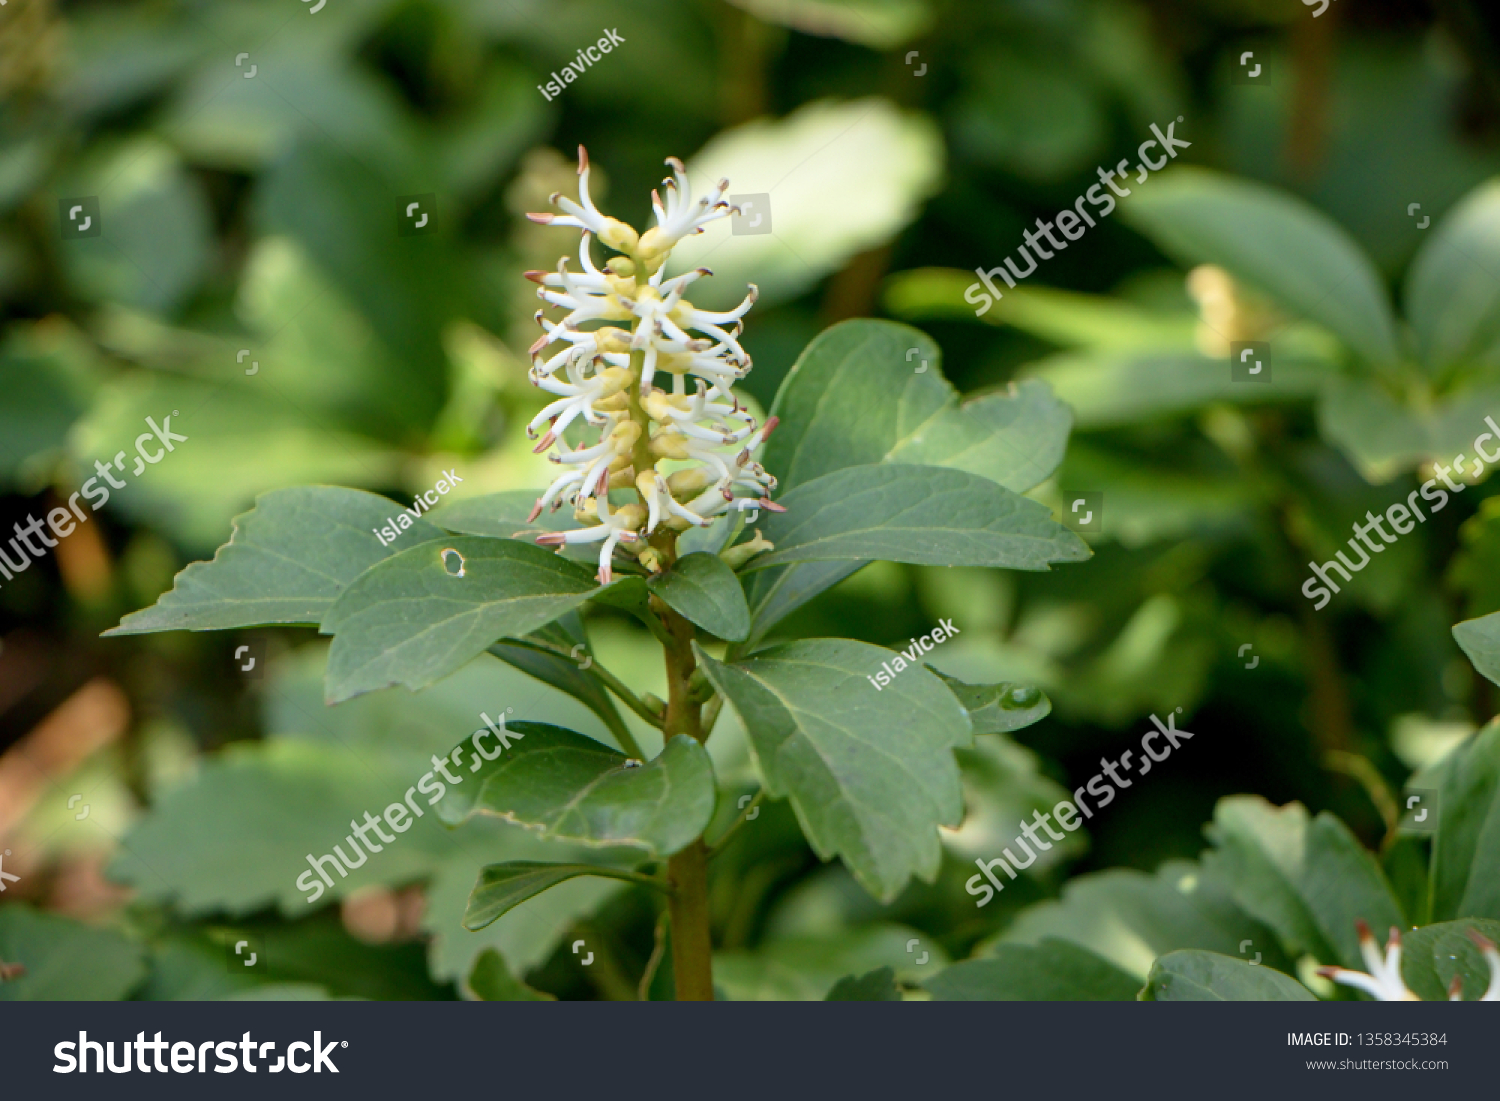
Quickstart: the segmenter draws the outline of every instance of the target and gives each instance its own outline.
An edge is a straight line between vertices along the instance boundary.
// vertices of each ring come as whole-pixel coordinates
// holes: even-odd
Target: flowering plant
[[[657,225],[643,234],[597,210],[590,197],[587,152],[579,146],[580,204],[556,194],[552,197],[567,215],[531,214],[533,222],[582,229],[578,256],[582,274],[569,273],[565,256],[554,273],[528,272],[545,302],[569,311],[557,325],[537,311],[544,333],[533,346],[532,383],[557,397],[527,427],[532,437],[543,423],[551,424],[535,450],[553,448],[552,461],[568,467],[538,499],[529,520],[569,499],[586,527],[538,536],[537,543],[556,546],[600,541],[599,584],[611,583],[613,551],[621,543],[653,572],[660,573],[675,532],[707,524],[716,516],[749,508],[784,511],[766,496],[777,482],[752,456],[778,423],[773,417],[760,427],[732,393],[732,385],[748,373],[752,363],[737,340],[742,319],[757,299],[755,286],[735,310],[719,313],[698,310],[683,296],[689,285],[712,272],[702,267],[664,281],[666,263],[675,244],[735,210],[723,198],[728,180],[695,204],[683,164],[671,157],[674,178],[665,179],[666,203],[653,191]],[[560,436],[578,418],[601,431],[592,447],[567,448]],[[618,253],[600,269],[590,257],[591,236]],[[609,490],[635,490],[636,501],[611,509]],[[655,386],[659,376],[670,376],[671,394]],[[746,546],[747,553],[770,548],[760,543]],[[595,330],[580,327],[592,321],[605,323]],[[697,383],[691,395],[686,388],[689,375]],[[630,323],[624,331],[611,322]]]
[[[889,901],[915,876],[931,882],[941,863],[940,827],[959,827],[965,810],[955,749],[1042,718],[1051,705],[1030,686],[961,684],[880,646],[838,638],[767,642],[787,614],[871,561],[1039,570],[1089,557],[1087,546],[1024,493],[1048,477],[1061,459],[1071,418],[1045,385],[1030,382],[963,403],[938,371],[939,351],[922,332],[884,321],[837,324],[812,342],[783,382],[770,416],[760,423],[734,389],[752,365],[738,337],[757,291],[727,313],[697,309],[685,294],[708,271],[669,272],[674,245],[731,211],[723,182],[697,201],[680,161],[654,201],[656,224],[642,233],[598,211],[590,195],[588,156],[579,150],[579,201],[553,196],[563,214],[531,214],[533,221],[581,230],[577,269],[527,273],[559,318],[537,315],[544,334],[532,347],[531,382],[554,397],[528,427],[562,472],[538,493],[477,496],[416,517],[395,546],[371,536],[391,504],[375,494],[321,485],[265,493],[211,562],[191,565],[155,606],[126,617],[116,633],[310,623],[332,636],[324,687],[330,705],[391,684],[421,690],[487,652],[588,706],[619,747],[519,714],[486,750],[478,730],[421,780],[439,817],[453,825],[482,814],[519,824],[581,860],[503,860],[482,870],[464,924],[478,930],[555,884],[584,875],[627,880],[662,896],[678,998],[714,997],[707,865],[768,798],[785,801],[815,853],[841,857],[870,894]],[[636,691],[594,659],[580,608],[602,604],[636,617],[662,645],[667,699]],[[729,705],[744,731],[762,791],[730,799],[704,746]],[[882,667],[907,672],[883,689],[870,679]]]

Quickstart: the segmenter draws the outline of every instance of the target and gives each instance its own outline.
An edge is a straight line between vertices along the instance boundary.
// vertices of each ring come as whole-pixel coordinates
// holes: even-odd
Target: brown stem
[[[707,852],[701,837],[668,861],[668,877],[674,889],[669,902],[676,995],[678,1000],[713,1001],[712,948],[707,885]],[[664,625],[668,641],[665,647],[668,694],[663,738],[685,735],[703,741],[700,706],[693,698],[691,679],[696,667],[692,649],[694,627],[653,594],[649,605]]]
[[[1292,65],[1293,73],[1292,108],[1285,153],[1289,168],[1296,179],[1306,181],[1315,177],[1321,165],[1326,149],[1331,99],[1330,90],[1334,60],[1333,29],[1337,8],[1328,11],[1329,19],[1295,19],[1292,35]]]
[[[669,904],[672,929],[672,947],[676,997],[680,1001],[713,1001],[712,950],[708,902],[706,849],[701,838],[668,860],[668,876],[674,888]]]
[[[665,740],[683,733],[701,742],[706,739],[701,722],[701,703],[694,700],[691,680],[697,666],[691,650],[695,632],[691,623],[674,611],[654,594],[650,598],[650,607],[666,628],[666,668],[668,684],[667,710],[663,726]]]

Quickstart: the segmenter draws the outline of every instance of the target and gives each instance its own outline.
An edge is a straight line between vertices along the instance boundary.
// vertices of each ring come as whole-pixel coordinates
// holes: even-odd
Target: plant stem
[[[724,703],[724,697],[716,693],[704,707],[701,713],[701,723],[705,739],[712,734]]]
[[[651,986],[665,952],[669,913],[668,909],[663,909],[655,925],[653,949],[638,985],[638,1001],[649,1001]]]
[[[677,1000],[714,1001],[712,974],[712,948],[707,885],[707,851],[701,837],[668,860],[668,878],[673,886],[669,909],[672,931],[672,950]],[[664,648],[669,694],[664,729],[665,740],[682,734],[703,742],[700,705],[692,700],[691,679],[696,667],[691,645],[695,634],[693,625],[654,595],[650,599],[650,607],[664,625],[669,640]]]
[[[659,729],[663,726],[663,720],[648,709],[644,703],[620,680],[597,662],[593,662],[589,669],[603,685],[609,689],[636,714],[653,726]],[[625,725],[616,715],[614,721],[607,715],[600,716],[620,741],[622,747],[628,754],[644,761],[645,756]],[[504,639],[506,644],[525,648],[574,661],[572,654],[568,650],[533,638],[516,637]]]
[[[710,849],[708,855],[710,859],[722,852],[728,840],[749,820],[749,816],[754,813],[764,799],[764,791],[760,791],[751,802],[713,845]]]
[[[667,640],[664,645],[668,686],[667,710],[663,727],[665,739],[682,734],[690,736],[701,742],[705,740],[701,719],[701,705],[693,701],[691,679],[697,667],[691,648],[695,633],[693,625],[653,594],[649,599],[651,609],[666,627]]]
[[[668,875],[674,889],[669,902],[676,997],[678,1001],[713,1001],[712,948],[708,906],[706,849],[701,838],[669,859]]]

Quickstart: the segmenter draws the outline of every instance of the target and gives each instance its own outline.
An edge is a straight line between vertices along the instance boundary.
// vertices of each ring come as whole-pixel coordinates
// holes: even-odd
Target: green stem
[[[595,660],[588,670],[636,714],[651,725],[659,729],[663,728],[663,720],[648,708],[627,686]],[[508,644],[522,647],[572,661],[576,660],[568,650],[530,637],[517,637],[504,640]],[[621,742],[622,748],[632,756],[645,761],[645,756],[624,723],[616,717],[612,723],[609,716],[601,715],[611,730]]]
[[[758,793],[752,801],[717,841],[710,848],[708,854],[710,859],[722,852],[729,839],[748,821],[750,816],[764,799],[764,791]]]
[[[638,1001],[649,1001],[651,985],[665,953],[669,913],[668,909],[663,909],[655,925],[653,949],[638,985]]]
[[[712,734],[724,703],[724,697],[716,693],[707,703],[704,707],[701,714],[701,723],[705,739]]]

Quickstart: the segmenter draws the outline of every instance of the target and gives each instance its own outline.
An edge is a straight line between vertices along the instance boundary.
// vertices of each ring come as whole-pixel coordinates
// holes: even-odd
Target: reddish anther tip
[[[538,499],[528,516],[528,523],[535,521],[542,511],[543,507],[541,498]]]
[[[536,537],[535,541],[538,545],[547,546],[561,546],[566,542],[565,533],[559,532],[553,533],[545,533]]]
[[[588,157],[586,149],[581,143],[578,147],[579,169],[579,175],[588,168]]]
[[[545,277],[548,273],[540,270],[529,270],[523,273],[524,278],[538,284],[542,284]]]
[[[553,221],[555,216],[549,213],[539,213],[527,212],[526,217],[534,223],[542,225],[548,225]]]
[[[764,508],[770,511],[781,513],[787,511],[785,507],[766,498],[762,498],[759,503]]]
[[[765,422],[764,427],[763,437],[767,439],[779,424],[779,417],[773,415]]]
[[[1448,988],[1448,993],[1451,1000],[1460,1000],[1462,992],[1462,979],[1460,975],[1455,974]]]
[[[1491,951],[1496,949],[1496,945],[1488,938],[1471,927],[1466,932],[1473,943],[1483,951]]]
[[[538,454],[550,447],[556,439],[556,435],[555,431],[549,430],[541,439],[537,445],[533,450],[533,454]]]

